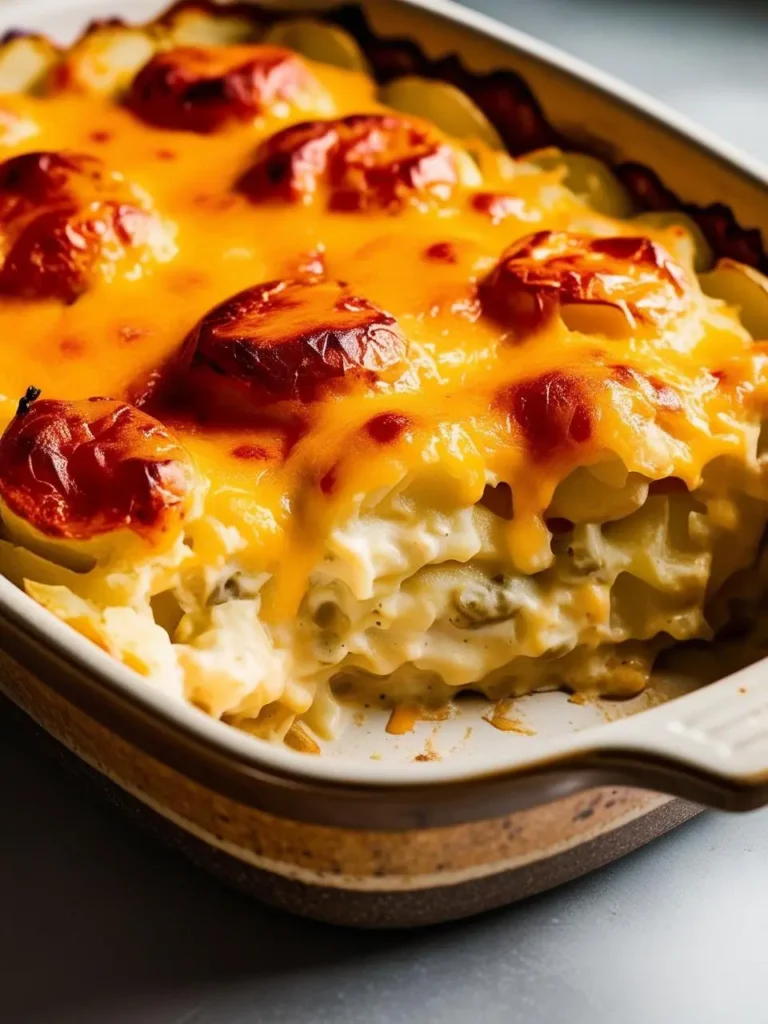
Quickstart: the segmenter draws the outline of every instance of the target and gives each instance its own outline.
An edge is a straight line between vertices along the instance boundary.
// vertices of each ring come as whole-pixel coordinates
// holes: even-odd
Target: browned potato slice
[[[700,276],[700,284],[705,294],[722,300],[739,311],[742,323],[756,340],[768,340],[768,279],[760,272],[736,261],[725,258],[718,261],[713,270]]]
[[[663,331],[676,317],[684,315],[689,297],[683,273],[661,246],[646,237],[596,237],[575,232],[540,231],[516,241],[507,249],[491,272],[478,283],[478,295],[484,313],[510,329],[519,343],[558,315],[569,329],[586,333],[599,333],[618,338],[629,338],[636,330]]]
[[[503,149],[503,143],[498,133],[484,114],[462,91],[451,85],[415,76],[404,76],[383,87],[380,92],[381,101],[396,110],[428,120],[452,137],[460,139],[477,139],[494,149]]]
[[[369,68],[366,59],[355,40],[346,32],[334,26],[308,18],[299,18],[277,23],[268,30],[263,37],[262,42],[289,48],[312,60],[368,74]]]

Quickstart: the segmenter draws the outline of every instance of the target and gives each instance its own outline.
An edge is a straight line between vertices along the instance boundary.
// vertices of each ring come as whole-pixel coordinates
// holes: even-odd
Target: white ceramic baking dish
[[[503,732],[485,722],[489,703],[469,698],[449,721],[419,723],[404,737],[385,733],[385,717],[372,711],[316,756],[265,743],[162,695],[55,619],[5,580],[0,578],[0,688],[103,779],[109,791],[198,861],[265,899],[311,916],[368,926],[424,923],[472,913],[560,882],[632,849],[696,812],[696,803],[745,810],[768,802],[768,667],[764,661],[702,689],[686,676],[658,681],[647,694],[623,704],[575,703],[562,694],[538,694],[516,702],[517,727]],[[768,170],[644,95],[534,39],[445,0],[365,0],[342,8],[321,0],[290,5],[340,22],[357,36],[375,70],[388,79],[403,71],[458,81],[480,100],[488,81],[530,109],[530,88],[551,131],[618,164],[650,166],[665,186],[697,208],[718,248],[757,234],[744,235],[735,225],[768,234]],[[167,5],[157,0],[45,0],[39,3],[8,2],[0,8],[0,28],[43,31],[66,43],[92,18],[118,14],[131,21],[148,19]],[[625,178],[658,189],[657,180],[638,167],[624,168]],[[287,4],[264,5],[283,18]]]

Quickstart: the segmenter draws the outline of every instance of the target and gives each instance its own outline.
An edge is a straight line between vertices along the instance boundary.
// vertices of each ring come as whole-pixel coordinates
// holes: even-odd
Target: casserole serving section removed
[[[760,587],[759,552],[768,512],[762,429],[768,397],[768,285],[759,233],[739,228],[726,209],[686,207],[639,163],[618,168],[579,151],[548,122],[522,80],[510,71],[472,76],[457,60],[444,59],[441,74],[410,44],[379,43],[357,9],[343,9],[327,21],[184,3],[145,27],[97,24],[65,51],[36,35],[12,37],[0,53],[0,225],[0,417],[0,570],[37,602],[158,689],[248,732],[315,753],[367,708],[383,709],[393,733],[408,733],[416,720],[456,716],[455,696],[482,694],[489,723],[524,736],[536,731],[512,711],[509,699],[541,690],[567,690],[579,702],[642,694],[656,660],[676,644],[748,632]]]

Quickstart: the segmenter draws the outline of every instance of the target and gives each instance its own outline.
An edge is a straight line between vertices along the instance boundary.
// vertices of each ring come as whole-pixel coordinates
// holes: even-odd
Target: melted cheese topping
[[[590,228],[602,234],[629,234],[629,226],[597,216],[557,184],[558,173],[514,173],[509,181],[488,175],[482,188],[510,193],[522,200],[523,214],[494,225],[469,206],[464,195],[438,210],[407,209],[397,214],[337,215],[301,205],[253,205],[230,191],[233,183],[248,166],[259,141],[277,128],[273,118],[211,136],[151,129],[115,103],[97,97],[61,94],[40,99],[7,96],[5,104],[40,126],[33,148],[92,152],[144,190],[176,229],[177,257],[135,279],[105,282],[72,304],[5,300],[0,306],[0,379],[3,420],[10,419],[20,394],[33,382],[48,398],[125,397],[133,384],[174,354],[198,319],[219,301],[252,284],[293,275],[301,261],[321,252],[328,271],[394,315],[410,339],[416,358],[414,387],[388,394],[349,395],[311,411],[312,427],[283,466],[237,456],[266,446],[261,432],[175,427],[211,485],[207,502],[220,520],[253,526],[253,544],[264,544],[267,570],[290,561],[292,568],[276,617],[295,607],[331,523],[347,517],[358,489],[377,490],[408,466],[438,459],[453,464],[463,505],[479,499],[489,474],[524,494],[513,528],[521,568],[533,571],[541,558],[542,514],[558,482],[572,467],[560,460],[531,472],[531,454],[511,438],[503,412],[488,410],[500,383],[526,380],[557,367],[587,368],[598,358],[643,369],[680,389],[686,408],[667,437],[646,429],[657,421],[657,410],[640,402],[627,418],[609,391],[594,398],[600,403],[598,431],[589,458],[604,450],[618,453],[628,469],[655,477],[676,476],[695,487],[705,464],[719,454],[742,451],[744,391],[763,384],[764,359],[735,321],[723,314],[674,325],[651,343],[632,337],[619,341],[569,332],[555,322],[522,347],[507,345],[503,327],[476,314],[472,285],[511,241],[535,228]],[[370,79],[318,64],[312,70],[333,98],[333,116],[379,110]],[[406,410],[414,427],[398,443],[373,446],[360,429],[369,418],[396,410]],[[320,479],[341,461],[340,484],[330,496],[320,488]],[[440,242],[456,248],[455,263],[429,255]],[[737,360],[725,381],[712,379],[706,368],[718,370]],[[4,146],[8,155],[32,149],[26,141]],[[294,516],[297,504],[313,509],[307,518]],[[698,311],[706,314],[706,299],[696,295]]]
[[[437,506],[472,509],[490,486],[509,485],[514,507],[493,526],[510,565],[521,574],[543,573],[555,563],[552,522],[563,484],[580,467],[594,467],[593,484],[621,467],[618,489],[635,473],[650,481],[677,477],[690,491],[700,487],[707,465],[722,455],[749,463],[768,390],[766,351],[742,327],[735,310],[702,295],[692,268],[691,242],[681,227],[653,228],[600,215],[562,185],[564,170],[514,162],[476,143],[474,163],[455,143],[458,184],[438,202],[407,203],[396,211],[330,212],[324,202],[255,202],[234,190],[266,138],[295,121],[382,112],[373,83],[362,74],[307,62],[322,87],[311,110],[282,107],[207,135],[151,127],[113,99],[63,89],[41,98],[4,96],[3,112],[35,132],[6,132],[0,143],[5,158],[37,149],[94,153],[146,196],[172,233],[176,254],[119,278],[99,280],[75,302],[0,298],[0,418],[8,423],[29,384],[42,389],[44,397],[75,400],[98,396],[131,400],[180,352],[195,326],[218,302],[265,282],[322,272],[393,317],[408,345],[407,365],[396,379],[330,392],[317,400],[283,404],[260,419],[234,422],[214,411],[206,421],[176,408],[158,412],[191,455],[206,486],[201,514],[187,525],[190,547],[183,559],[189,573],[221,572],[236,551],[238,568],[267,580],[262,591],[261,619],[275,628],[294,619],[311,578],[341,526],[375,506],[377,498],[408,480],[417,512]],[[514,329],[515,302],[482,304],[483,294],[513,263],[505,254],[523,236],[548,231],[611,237],[649,237],[667,249],[677,264],[654,298],[654,270],[632,277],[632,302],[622,299],[621,267],[607,267],[596,292],[577,265],[556,268],[554,283],[539,272],[533,298],[538,317],[522,335]],[[232,627],[264,677],[275,656],[250,621]],[[200,643],[215,671],[220,634]],[[607,615],[604,596],[585,593],[583,606]],[[519,275],[510,270],[525,302],[532,275]],[[581,491],[565,504],[572,520],[578,503],[591,504]],[[238,703],[230,693],[214,713]],[[243,614],[222,606],[221,619]],[[569,316],[576,303],[587,313]]]

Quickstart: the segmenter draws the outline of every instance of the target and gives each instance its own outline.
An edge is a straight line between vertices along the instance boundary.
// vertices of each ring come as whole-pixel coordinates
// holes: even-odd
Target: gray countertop
[[[39,751],[30,730],[0,704],[0,1020],[15,1024],[263,1024],[424,1022],[495,1024],[646,1024],[768,1021],[762,986],[768,923],[768,811],[738,818],[707,814],[613,867],[549,894],[476,920],[414,933],[357,934],[290,919],[231,893],[146,838]],[[476,0],[473,5],[569,49],[677,106],[759,156],[768,157],[768,6],[764,3],[614,3],[586,0]]]

